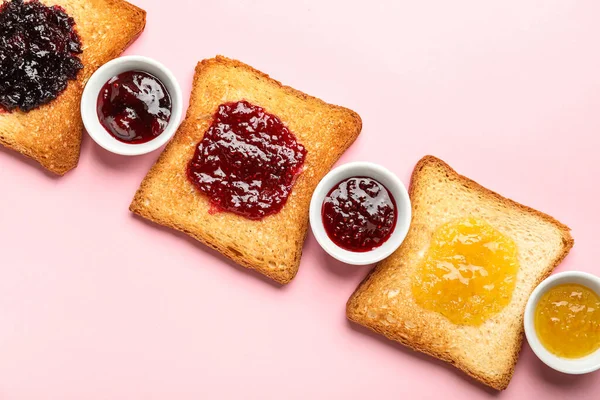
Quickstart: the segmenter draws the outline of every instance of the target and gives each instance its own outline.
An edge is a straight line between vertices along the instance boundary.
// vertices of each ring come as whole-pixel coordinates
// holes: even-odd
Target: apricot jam
[[[541,298],[536,307],[534,321],[535,327],[539,340],[546,349],[557,356],[565,358],[579,358],[590,354],[600,348],[600,298],[593,290],[578,284],[562,284],[549,289]]]
[[[519,264],[516,245],[512,239],[501,233],[484,221],[472,218],[467,218],[448,223],[438,228],[433,234],[430,246],[412,281],[412,292],[417,304],[426,309],[442,314],[454,324],[477,326],[499,312],[509,304],[515,285]]]

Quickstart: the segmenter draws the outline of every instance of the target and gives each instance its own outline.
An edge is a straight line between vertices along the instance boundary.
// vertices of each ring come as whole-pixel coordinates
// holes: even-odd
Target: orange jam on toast
[[[546,349],[557,356],[565,358],[579,358],[590,354],[600,348],[600,298],[593,290],[578,284],[561,284],[550,289],[541,297],[536,307],[534,321],[535,327],[539,340]]]
[[[499,312],[509,304],[515,286],[517,272],[519,268],[516,243],[510,238],[506,236],[484,221],[473,218],[467,218],[451,222],[441,226],[434,231],[430,246],[412,281],[412,292],[417,304],[426,309],[440,313],[455,324],[477,326]]]

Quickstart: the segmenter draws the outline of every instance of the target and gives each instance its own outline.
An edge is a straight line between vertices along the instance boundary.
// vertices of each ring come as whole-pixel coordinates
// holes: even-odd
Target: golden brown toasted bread
[[[82,41],[83,51],[80,57],[84,67],[79,73],[76,80],[69,82],[67,88],[55,99],[47,104],[28,112],[18,110],[0,114],[0,144],[13,149],[37,161],[48,170],[61,175],[76,167],[79,157],[83,126],[79,109],[82,92],[87,80],[101,65],[120,55],[127,46],[140,35],[145,26],[145,11],[122,0],[41,0],[47,6],[59,5],[76,21],[75,27]]]
[[[201,62],[197,65],[189,107],[186,118],[173,139],[143,181],[131,205],[130,210],[157,223],[182,231],[211,247],[243,266],[256,270],[282,284],[288,283],[297,273],[308,226],[308,211],[311,195],[317,184],[361,132],[362,123],[358,114],[346,108],[331,105],[286,86],[241,62],[219,56]],[[187,178],[186,169],[195,149],[208,129],[219,104],[245,100],[278,117],[291,131],[307,150],[303,171],[296,180],[286,204],[279,213],[254,221],[228,212],[210,213],[210,199],[198,191]]]
[[[562,261],[574,244],[569,228],[547,215],[505,198],[458,174],[444,162],[428,155],[418,163],[413,173],[410,187],[413,215],[412,224],[405,242],[392,256],[382,262],[368,275],[348,301],[347,310],[348,318],[409,347],[448,362],[485,384],[498,390],[505,389],[511,379],[521,346],[523,334],[523,316],[526,303],[531,292]],[[469,217],[485,220],[501,233],[511,238],[517,245],[519,266],[515,289],[507,306],[478,326],[457,325],[437,312],[424,309],[417,304],[412,293],[411,282],[425,255],[435,229],[451,221]]]

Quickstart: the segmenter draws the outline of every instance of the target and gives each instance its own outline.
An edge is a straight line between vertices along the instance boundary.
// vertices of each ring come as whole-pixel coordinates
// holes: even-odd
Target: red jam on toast
[[[246,101],[239,101],[220,105],[209,128],[195,150],[195,154],[189,163],[187,173],[188,178],[198,190],[209,197],[215,211],[228,211],[252,220],[258,220],[277,213],[284,207],[297,176],[301,173],[307,152],[305,148],[279,118]]]

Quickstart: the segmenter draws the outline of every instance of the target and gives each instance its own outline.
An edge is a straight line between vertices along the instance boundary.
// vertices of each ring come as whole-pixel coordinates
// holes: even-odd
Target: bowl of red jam
[[[181,89],[175,77],[170,70],[156,60],[140,56],[127,56],[112,60],[97,70],[88,81],[84,90],[81,103],[81,114],[87,132],[96,143],[105,149],[116,154],[132,156],[149,153],[165,145],[174,135],[180,123],[183,111],[183,103]]]
[[[353,162],[341,166],[333,170],[323,178],[313,193],[310,208],[310,222],[313,233],[318,242],[325,251],[333,257],[348,264],[363,265],[377,262],[391,255],[401,244],[407,235],[411,220],[411,205],[409,196],[405,186],[395,174],[380,165],[367,162]]]

